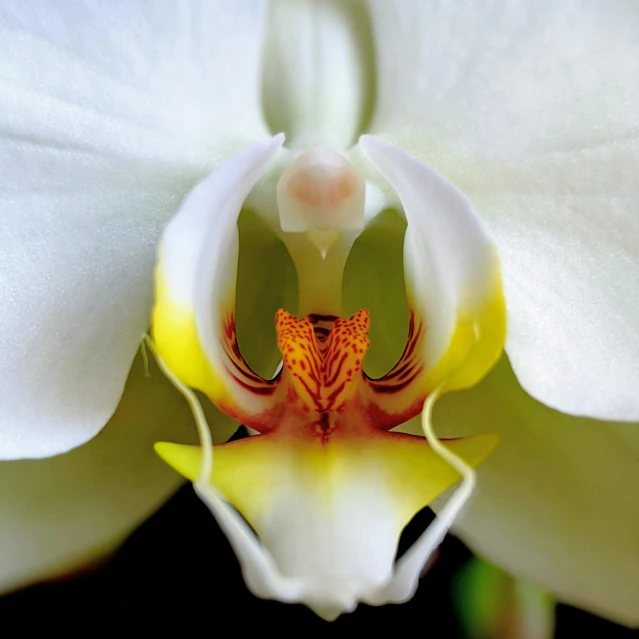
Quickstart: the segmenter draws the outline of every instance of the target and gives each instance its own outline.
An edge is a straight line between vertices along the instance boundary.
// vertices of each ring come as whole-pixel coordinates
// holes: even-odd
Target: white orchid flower
[[[354,2],[232,1],[71,3],[46,0],[38,3],[4,2],[0,12],[0,95],[2,130],[2,365],[0,451],[3,494],[0,533],[0,584],[6,589],[61,571],[116,543],[169,494],[178,479],[152,454],[152,441],[166,460],[192,479],[236,549],[249,587],[259,595],[306,603],[329,619],[364,602],[400,601],[412,595],[423,563],[464,501],[476,466],[499,444],[478,470],[476,491],[453,526],[471,547],[512,572],[542,583],[563,600],[631,625],[639,622],[639,510],[636,501],[639,384],[639,200],[637,120],[639,109],[639,14],[629,1],[455,3],[417,0]],[[152,336],[162,363],[175,384],[195,402],[189,387],[204,391],[228,416],[257,430],[260,435],[212,449],[185,446],[190,435],[188,408],[159,373],[145,379],[139,362],[122,388],[151,316],[156,241],[167,220],[158,255]],[[452,500],[438,506],[441,518],[395,566],[397,536],[412,515],[458,481],[465,478]],[[234,426],[220,413],[208,415],[215,442],[225,441]],[[425,402],[424,427],[429,440],[388,429],[410,431]],[[432,419],[439,436],[456,437],[443,448],[432,432],[430,410],[440,394]],[[506,357],[500,359],[507,317]]]

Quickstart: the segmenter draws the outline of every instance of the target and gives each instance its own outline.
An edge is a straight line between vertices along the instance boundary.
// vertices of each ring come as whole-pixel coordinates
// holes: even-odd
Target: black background
[[[135,532],[117,553],[101,566],[62,581],[37,585],[0,598],[0,629],[3,637],[22,636],[32,628],[75,633],[123,632],[136,626],[148,632],[158,632],[178,624],[183,634],[192,630],[203,631],[207,637],[269,629],[291,633],[338,634],[343,629],[357,628],[383,632],[392,630],[395,635],[417,632],[432,639],[462,637],[451,599],[453,576],[471,555],[459,540],[449,536],[442,545],[438,560],[424,578],[414,599],[408,603],[377,608],[360,605],[356,611],[328,624],[303,607],[256,599],[245,589],[237,562],[225,538],[208,510],[198,499],[190,485],[180,490],[162,509]],[[557,639],[585,636],[608,639],[639,638],[639,631],[631,631],[567,606],[559,605],[557,609]],[[403,534],[400,553],[425,526],[431,515],[424,510]]]

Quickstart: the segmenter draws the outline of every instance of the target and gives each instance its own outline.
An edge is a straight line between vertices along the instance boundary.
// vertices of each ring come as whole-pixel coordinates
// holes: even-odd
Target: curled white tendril
[[[435,550],[439,546],[461,510],[472,494],[476,481],[475,471],[461,458],[440,442],[432,427],[432,409],[441,392],[441,386],[431,391],[424,404],[421,416],[422,431],[432,449],[461,475],[461,482],[431,523],[413,545],[396,563],[394,574],[390,582],[373,596],[367,598],[365,602],[374,605],[381,605],[385,603],[401,603],[409,600],[414,594],[417,588],[422,570]]]
[[[143,345],[149,349],[153,355],[159,367],[166,377],[183,396],[189,404],[195,421],[202,450],[202,458],[199,475],[197,482],[209,484],[213,466],[213,447],[210,429],[200,402],[195,393],[181,382],[171,370],[164,362],[157,352],[151,338],[147,335],[144,340]],[[145,357],[145,351],[143,351]]]

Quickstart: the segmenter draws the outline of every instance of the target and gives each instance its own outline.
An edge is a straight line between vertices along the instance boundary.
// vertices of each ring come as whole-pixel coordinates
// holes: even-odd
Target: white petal
[[[633,3],[622,0],[566,0],[560,3],[549,0],[498,0],[487,6],[479,2],[451,3],[444,0],[372,0],[370,7],[377,68],[377,94],[371,131],[384,133],[395,139],[399,136],[413,148],[431,156],[462,152],[469,158],[524,157],[527,153],[628,137],[633,131],[639,89],[636,79],[636,60],[639,49],[636,33],[639,16]]]
[[[0,591],[10,590],[37,580],[49,578],[78,567],[102,553],[109,552],[160,505],[180,483],[177,477],[153,452],[152,444],[159,438],[176,438],[194,441],[196,433],[191,414],[183,400],[151,360],[149,377],[145,376],[142,361],[138,358],[133,368],[121,403],[113,418],[93,441],[66,454],[43,460],[22,460],[0,463],[0,500],[2,511],[0,530]],[[210,419],[216,441],[226,440],[234,427],[226,417],[217,412]]]
[[[226,412],[254,427],[250,419],[265,412],[272,397],[259,392],[270,386],[250,370],[239,353],[236,331],[235,293],[238,258],[238,217],[247,195],[281,147],[284,138],[281,133],[266,143],[253,145],[222,165],[192,190],[164,231],[160,245],[156,278],[156,298],[153,316],[153,336],[160,356],[183,383],[205,392]]]
[[[374,3],[371,7],[379,72],[377,107],[372,127],[434,166],[470,197],[492,232],[502,260],[509,325],[507,348],[520,382],[538,399],[562,411],[605,419],[639,420],[639,297],[639,265],[635,248],[639,243],[639,224],[636,213],[639,191],[636,169],[639,153],[636,113],[639,109],[637,73],[639,14],[632,3],[619,1],[499,2],[490,5],[411,1]]]
[[[226,3],[118,3],[72,6],[64,2],[44,2],[29,6],[11,1],[0,8],[0,165],[3,177],[0,196],[3,223],[0,231],[1,369],[0,401],[3,405],[0,458],[39,457],[66,451],[95,435],[116,408],[133,355],[147,327],[151,300],[150,276],[153,260],[153,245],[161,227],[188,188],[220,159],[220,153],[237,147],[239,137],[265,133],[257,110],[261,16],[257,5]],[[214,37],[214,26],[224,33],[233,32],[233,38]]]
[[[21,154],[10,155],[17,164],[14,169],[5,155],[5,179],[0,194],[3,222],[0,232],[0,298],[4,301],[0,314],[0,352],[1,402],[0,455],[4,459],[46,456],[63,452],[84,442],[96,434],[116,409],[132,359],[149,324],[152,290],[153,243],[174,205],[173,196],[185,190],[184,178],[160,170],[124,162],[115,170],[106,159],[52,149],[40,152],[28,169],[19,163]],[[160,187],[155,180],[165,179]]]
[[[468,191],[487,221],[500,250],[509,323],[506,348],[519,381],[534,397],[560,411],[602,419],[639,420],[639,259],[637,251],[639,244],[639,184],[636,174],[639,146],[635,143],[624,145],[620,143],[590,151],[553,154],[510,170],[504,166],[499,177],[487,178],[480,192]]]
[[[494,363],[502,350],[505,324],[499,265],[495,249],[488,234],[467,198],[442,176],[425,164],[398,148],[384,143],[371,136],[361,136],[360,146],[367,157],[398,194],[394,207],[403,210],[407,223],[404,245],[404,268],[409,304],[414,314],[415,333],[409,336],[409,346],[415,339],[423,364],[425,381],[420,386],[431,389],[445,382],[446,390],[472,385],[481,378]]]
[[[53,144],[163,158],[167,161],[188,160],[212,164],[228,144],[233,151],[239,147],[237,140],[250,140],[265,136],[260,107],[260,75],[265,3],[261,0],[208,2],[201,0],[186,3],[174,0],[158,3],[152,1],[69,4],[63,0],[44,1],[29,5],[11,0],[1,7],[0,103],[5,133]]]
[[[515,575],[537,582],[550,590],[561,600],[630,625],[639,625],[639,510],[634,489],[639,481],[639,431],[636,424],[605,423],[565,415],[548,408],[530,398],[518,385],[506,358],[476,389],[447,395],[436,405],[433,420],[439,436],[463,435],[492,432],[501,438],[495,451],[477,471],[477,487],[469,504],[454,527],[470,546]]]

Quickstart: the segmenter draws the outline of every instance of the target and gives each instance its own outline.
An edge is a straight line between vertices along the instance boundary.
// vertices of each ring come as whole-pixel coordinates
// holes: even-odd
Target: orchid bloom
[[[71,4],[49,0],[38,3],[4,2],[0,11],[2,155],[2,413],[1,466],[0,584],[5,590],[69,568],[116,544],[172,491],[179,479],[151,449],[193,481],[238,553],[248,586],[258,595],[305,603],[329,619],[365,601],[376,604],[410,598],[424,562],[449,524],[472,548],[514,573],[542,583],[560,599],[628,624],[639,624],[639,509],[636,503],[639,379],[637,113],[639,109],[637,10],[623,0],[457,3],[416,0],[129,2]],[[461,488],[435,505],[441,517],[395,565],[396,538],[413,514],[454,485],[462,474]],[[205,446],[196,447],[188,405],[155,368],[147,379],[139,359],[122,389],[152,315],[152,346],[169,378],[191,402]],[[260,434],[223,445],[239,422]],[[204,392],[217,407],[201,406],[190,388]],[[476,489],[460,510],[478,464]]]

